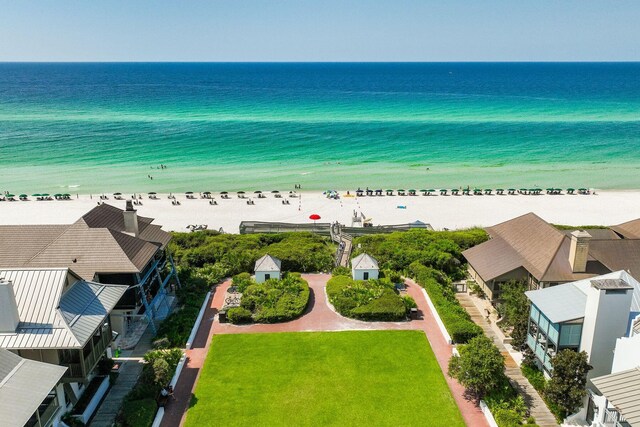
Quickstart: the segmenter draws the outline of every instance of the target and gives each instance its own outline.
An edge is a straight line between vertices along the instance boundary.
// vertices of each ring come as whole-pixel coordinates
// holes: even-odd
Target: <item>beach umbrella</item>
[[[213,194],[209,191],[205,191],[204,193],[203,191],[203,194],[208,195]]]
[[[154,192],[150,192],[147,194],[151,195],[155,195],[158,193]]]
[[[195,194],[191,191],[188,191],[184,193],[190,195],[191,194]]]
[[[28,197],[27,194],[20,194],[19,196],[20,198],[24,198]]]
[[[33,195],[32,193],[32,197],[39,197],[42,195],[38,193],[34,193]]]
[[[71,195],[69,193],[65,193],[61,196],[66,197],[71,197]]]
[[[44,193],[40,195],[43,197],[49,197],[49,193]]]
[[[245,194],[245,192],[243,191],[238,191],[237,194]]]
[[[254,191],[254,194],[260,194],[263,192],[259,190],[256,191]]]
[[[58,193],[54,194],[54,197],[60,197],[63,195],[61,193]]]
[[[121,192],[117,192],[112,194],[115,196],[119,196],[123,194]]]
[[[228,192],[227,191],[224,191],[220,192],[220,194],[228,194]]]
[[[321,219],[320,215],[316,214],[313,214],[309,216],[309,220],[310,219],[314,221],[314,224],[317,220]]]
[[[13,194],[6,194],[7,197],[15,197],[15,195]]]
[[[274,190],[270,192],[273,193],[275,194],[280,192],[278,190]]]

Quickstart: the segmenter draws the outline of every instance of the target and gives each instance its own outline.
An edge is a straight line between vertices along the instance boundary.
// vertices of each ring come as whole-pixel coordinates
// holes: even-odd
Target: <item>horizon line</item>
[[[290,61],[286,60],[264,61],[207,61],[187,60],[183,61],[171,60],[70,60],[15,60],[0,60],[0,64],[607,64],[623,64],[640,63],[640,59],[636,60],[529,60],[462,60],[440,61]]]

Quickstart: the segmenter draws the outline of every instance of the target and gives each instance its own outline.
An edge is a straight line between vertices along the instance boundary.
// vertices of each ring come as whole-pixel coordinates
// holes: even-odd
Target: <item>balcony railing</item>
[[[111,342],[112,336],[110,327],[107,325],[102,327],[100,338],[94,342],[94,337],[92,337],[85,347],[89,346],[90,350],[86,357],[77,362],[66,362],[62,361],[60,365],[68,367],[68,369],[63,378],[64,379],[68,380],[72,379],[77,380],[86,378],[96,364],[100,359]],[[77,350],[81,358],[84,350]]]
[[[604,417],[603,421],[605,426],[620,427],[631,427],[630,425],[618,411],[614,409],[605,409]]]
[[[43,427],[47,426],[59,409],[61,407],[58,403],[57,397],[54,397],[44,401],[25,425],[25,427]]]

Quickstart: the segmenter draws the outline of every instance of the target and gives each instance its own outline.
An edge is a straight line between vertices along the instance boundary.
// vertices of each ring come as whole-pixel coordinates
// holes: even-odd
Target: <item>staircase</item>
[[[353,237],[350,235],[341,231],[341,227],[339,223],[336,222],[331,225],[330,231],[332,240],[338,244],[335,257],[335,265],[337,266],[348,267],[351,254],[352,250],[352,243]]]

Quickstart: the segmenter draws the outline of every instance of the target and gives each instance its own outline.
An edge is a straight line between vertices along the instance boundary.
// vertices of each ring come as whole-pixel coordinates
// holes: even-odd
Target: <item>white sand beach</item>
[[[221,228],[227,233],[239,233],[239,223],[244,220],[310,223],[309,215],[316,214],[321,216],[320,223],[337,221],[349,226],[354,210],[361,212],[376,225],[402,224],[419,220],[430,224],[436,229],[451,229],[474,226],[489,226],[532,211],[551,223],[574,225],[613,225],[640,217],[640,191],[599,191],[590,195],[519,195],[443,196],[439,195],[397,196],[343,197],[339,200],[329,200],[321,192],[301,192],[299,198],[274,198],[272,194],[267,194],[265,198],[250,197],[256,205],[247,205],[247,199],[240,199],[234,194],[228,199],[221,199],[219,195],[215,195],[216,205],[210,205],[207,199],[187,199],[184,194],[175,195],[181,205],[172,205],[166,194],[158,195],[158,200],[151,200],[144,194],[141,206],[136,206],[140,215],[155,218],[155,222],[172,231],[187,231],[187,224],[207,225],[209,229],[217,230]],[[32,198],[28,201],[0,202],[0,224],[56,224],[71,223],[95,206],[99,200],[98,196],[76,195],[69,201],[37,201]],[[125,201],[110,197],[105,202],[124,209]],[[291,201],[289,205],[282,205],[282,199]]]

